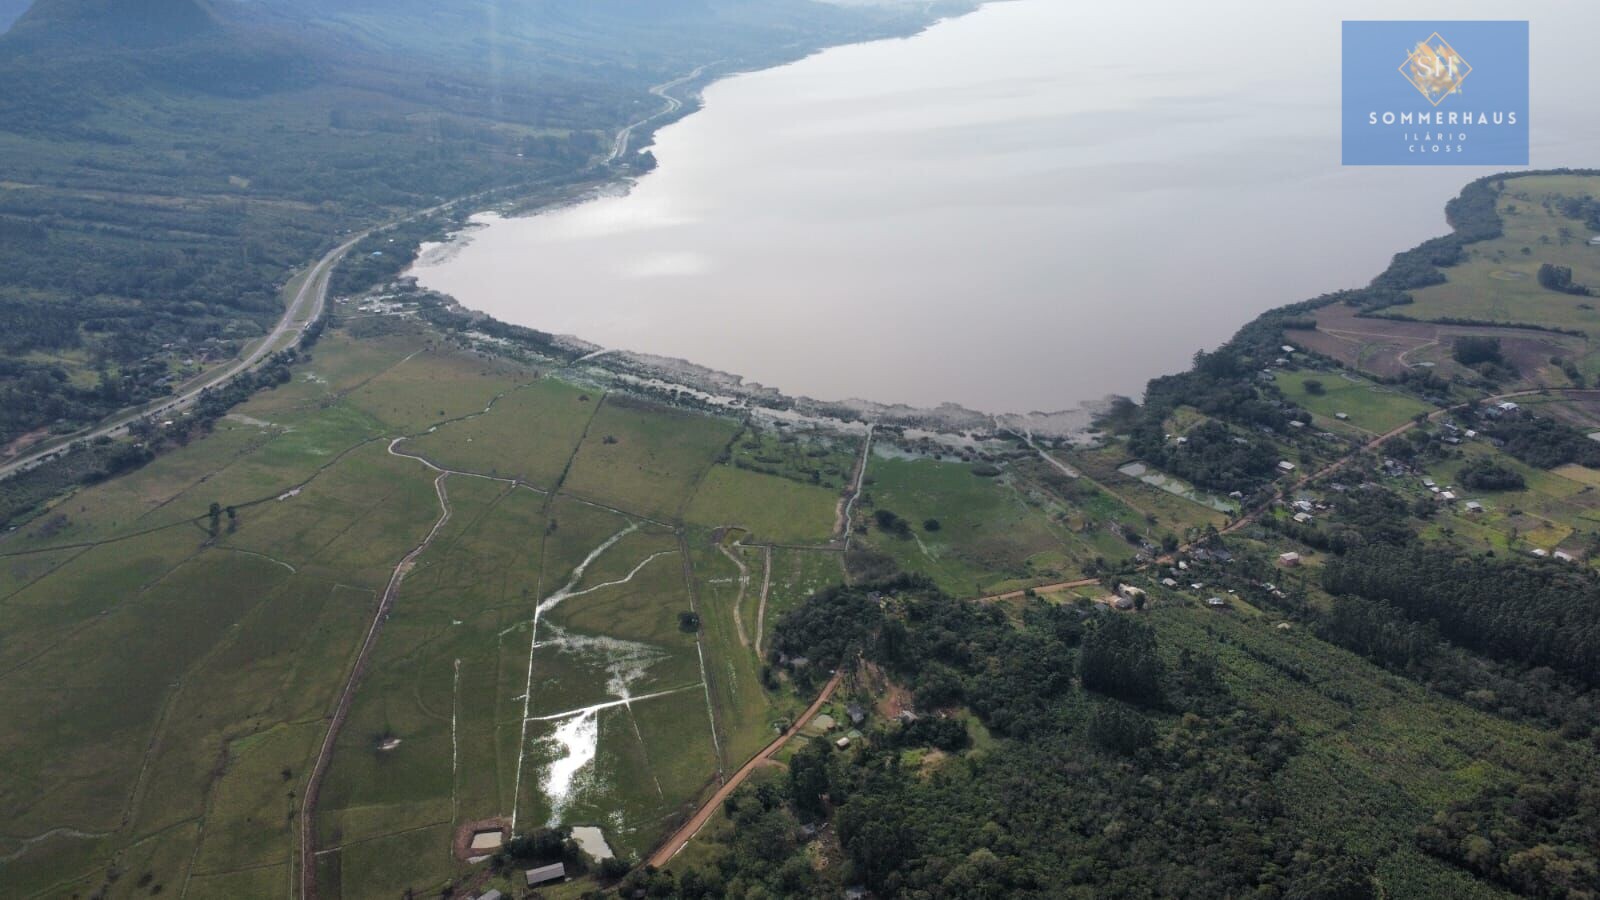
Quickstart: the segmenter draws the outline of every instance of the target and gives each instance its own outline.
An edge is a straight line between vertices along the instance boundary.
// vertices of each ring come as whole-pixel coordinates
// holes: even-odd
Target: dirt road
[[[732,792],[740,786],[754,771],[762,766],[783,746],[813,719],[831,697],[842,681],[844,672],[841,668],[827,683],[818,697],[783,735],[776,739],[734,773],[714,795],[702,805],[688,821],[668,838],[649,858],[649,864],[658,868],[664,867],[705,825]]]

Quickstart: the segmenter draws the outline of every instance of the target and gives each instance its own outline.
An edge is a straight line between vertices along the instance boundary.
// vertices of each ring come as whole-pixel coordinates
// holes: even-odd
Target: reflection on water
[[[1481,169],[1339,167],[1339,18],[1393,18],[1389,5],[1369,0],[1314,5],[1247,0],[1097,4],[1017,0],[940,24],[916,38],[837,48],[792,65],[727,79],[706,91],[706,108],[658,134],[659,166],[632,190],[532,218],[493,221],[456,252],[431,256],[415,270],[422,282],[500,318],[617,347],[684,358],[821,400],[851,397],[926,405],[949,401],[992,412],[1064,409],[1111,392],[1138,394],[1148,378],[1182,368],[1195,350],[1216,345],[1262,309],[1367,281],[1397,251],[1444,230],[1442,204]],[[1547,0],[1520,4],[1514,14],[1530,18],[1534,58],[1533,161],[1539,166],[1595,164],[1600,157],[1600,123],[1589,112],[1592,80],[1576,69],[1600,21],[1600,6]],[[1465,0],[1408,14],[1469,18],[1504,17],[1495,4]]]

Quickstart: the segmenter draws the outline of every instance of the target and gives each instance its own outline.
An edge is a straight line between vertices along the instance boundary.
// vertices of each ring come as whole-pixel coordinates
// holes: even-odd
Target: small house
[[[1280,565],[1287,567],[1295,567],[1299,565],[1301,561],[1300,555],[1295,552],[1286,552],[1281,554],[1278,558]]]
[[[558,862],[526,870],[525,875],[527,886],[531,888],[539,885],[566,879],[566,873],[564,863]]]
[[[864,722],[866,715],[865,709],[860,705],[855,703],[847,704],[846,713],[853,726],[860,726]]]
[[[1545,558],[1549,556],[1549,552],[1542,548],[1536,548],[1531,551],[1531,555],[1540,558]]]
[[[1146,597],[1146,593],[1142,588],[1127,584],[1120,584],[1117,589],[1118,594],[1129,600],[1135,600]]]
[[[1600,235],[1596,235],[1589,240],[1589,245],[1595,247],[1600,247]]]
[[[1467,512],[1476,514],[1477,513],[1484,513],[1484,508],[1479,501],[1468,501],[1465,505]]]
[[[1175,588],[1179,585],[1175,579],[1168,577],[1161,580],[1162,585],[1171,588]]]
[[[1423,486],[1430,488],[1436,487],[1437,484],[1435,480],[1431,478],[1426,477],[1422,479]]]
[[[1517,411],[1520,407],[1514,402],[1508,401],[1504,401],[1496,405],[1497,407],[1502,413],[1508,413]]]
[[[851,739],[847,736],[840,736],[834,743],[839,750],[845,750],[849,748],[851,744]]]
[[[1277,467],[1281,472],[1288,473],[1295,471],[1296,467],[1294,463],[1286,460],[1283,460],[1278,463]]]
[[[1341,421],[1346,421],[1349,419],[1349,415],[1344,412],[1335,412],[1335,418]]]
[[[1445,490],[1438,493],[1438,499],[1444,502],[1449,503],[1453,502],[1457,499],[1457,495],[1453,491]]]
[[[490,889],[490,890],[478,896],[477,900],[503,900],[503,893],[497,889]]]
[[[1576,558],[1571,554],[1565,551],[1560,550],[1556,550],[1553,555],[1555,559],[1565,562],[1576,562]]]
[[[1310,514],[1305,512],[1299,512],[1294,515],[1293,520],[1300,524],[1304,524],[1313,520],[1314,517]]]
[[[1295,348],[1291,345],[1282,345],[1280,349],[1286,354],[1292,354],[1295,352]]]
[[[1306,424],[1304,421],[1298,420],[1291,420],[1288,424],[1293,428],[1304,428]]]
[[[1215,596],[1208,598],[1205,602],[1206,606],[1214,609],[1227,607],[1227,601],[1220,597]]]

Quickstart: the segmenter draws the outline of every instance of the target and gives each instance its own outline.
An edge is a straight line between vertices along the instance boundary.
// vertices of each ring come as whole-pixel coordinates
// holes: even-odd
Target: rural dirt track
[[[765,765],[774,753],[796,735],[816,715],[837,689],[844,676],[844,670],[840,669],[829,680],[818,697],[787,731],[773,741],[736,771],[694,814],[686,823],[675,832],[650,857],[647,863],[658,868],[664,867],[705,825],[732,792],[736,789],[757,769]]]
[[[400,586],[420,555],[425,552],[452,515],[444,482],[450,473],[442,472],[433,480],[442,514],[425,537],[395,568],[377,607],[364,640],[336,703],[331,721],[315,760],[299,812],[301,880],[301,897],[309,899],[317,897],[315,852],[316,840],[316,809],[322,780],[325,775],[335,742],[349,714],[355,692],[368,665],[383,625],[388,616]]]

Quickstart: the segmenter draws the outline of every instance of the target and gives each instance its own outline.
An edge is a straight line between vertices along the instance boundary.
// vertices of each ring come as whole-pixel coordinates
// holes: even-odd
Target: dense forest
[[[1114,896],[1118,895],[1370,897],[1370,871],[1360,859],[1290,825],[1272,776],[1295,755],[1299,738],[1287,722],[1252,714],[1239,706],[1218,678],[1214,659],[1182,652],[1174,665],[1164,664],[1153,629],[1131,617],[1035,601],[1015,623],[1002,610],[953,600],[921,581],[906,577],[889,583],[821,591],[779,621],[775,652],[834,665],[862,655],[914,691],[918,718],[890,725],[879,742],[847,755],[818,740],[794,758],[787,778],[737,792],[727,809],[735,825],[719,864],[673,876],[641,871],[627,884],[665,897],[802,896],[820,887],[802,849],[804,828],[831,820],[846,859],[845,883],[861,883],[883,897]],[[903,750],[917,746],[957,753],[967,746],[966,730],[952,725],[965,708],[1002,742],[993,752],[963,754],[925,772],[903,764]],[[883,609],[870,598],[881,593],[895,598]]]

